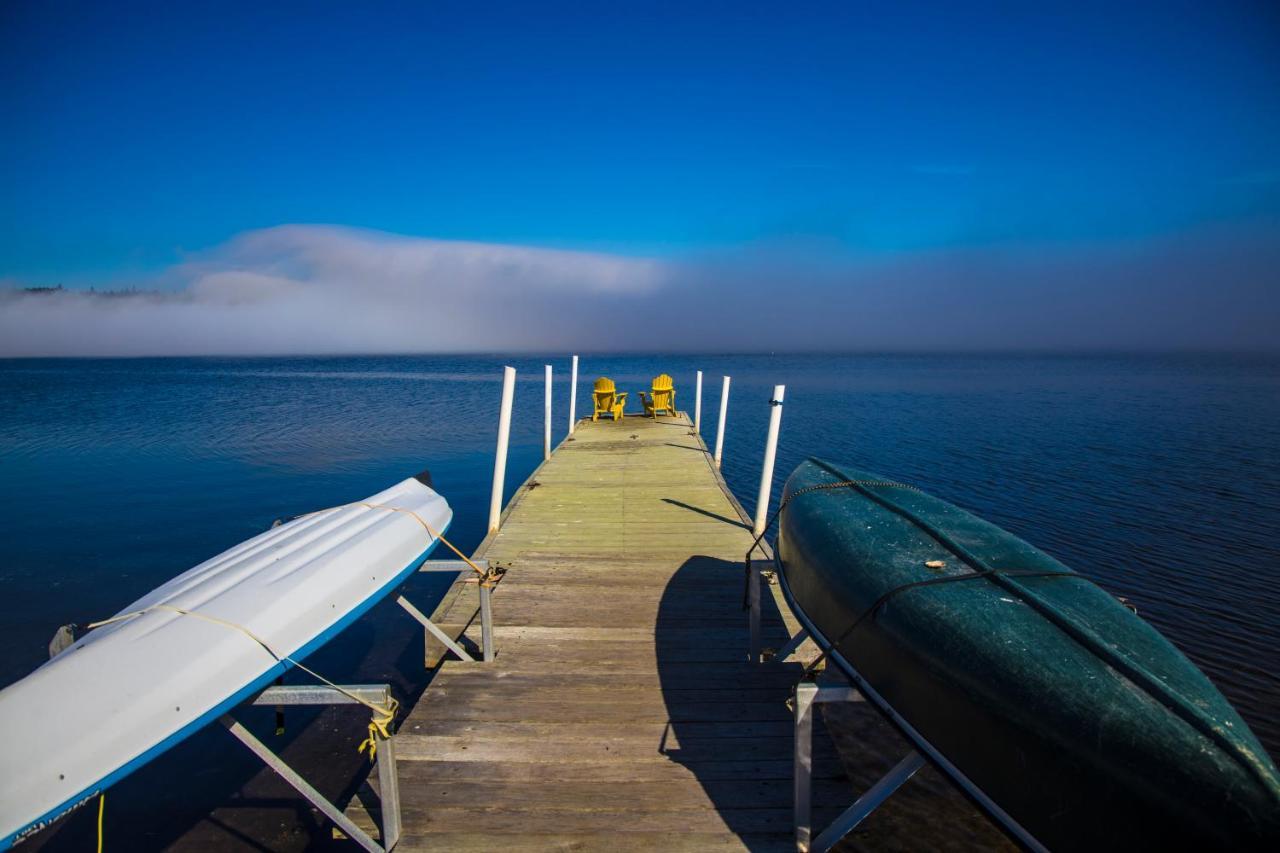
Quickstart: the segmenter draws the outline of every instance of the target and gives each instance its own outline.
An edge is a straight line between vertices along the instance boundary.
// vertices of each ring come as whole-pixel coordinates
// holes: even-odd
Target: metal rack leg
[[[381,802],[382,824],[382,839],[385,850],[390,851],[395,847],[399,840],[402,828],[399,790],[394,738],[383,738],[378,733],[376,759],[379,782],[379,794]]]
[[[385,738],[376,733],[376,760],[380,792],[382,847],[348,819],[344,813],[326,799],[264,744],[228,714],[220,719],[232,734],[363,848],[370,851],[391,850],[399,840],[402,825],[394,738]],[[268,688],[256,697],[252,704],[281,708],[285,706],[349,705],[365,702],[378,706],[388,706],[392,700],[391,687],[385,684],[365,684],[336,687],[331,685],[279,685]]]
[[[750,560],[748,564],[747,590],[749,617],[749,640],[748,661],[754,663],[759,663],[761,659],[761,581],[759,565],[772,565],[764,561]]]
[[[794,718],[795,724],[793,784],[793,808],[796,846],[799,851],[808,851],[811,834],[812,736],[813,721],[812,716],[813,703],[819,689],[815,683],[804,681],[797,685],[794,702]]]
[[[822,686],[810,681],[802,681],[797,686],[795,695],[794,810],[795,836],[797,850],[826,852],[858,825],[924,766],[925,760],[917,751],[911,751],[812,841],[812,750],[813,706],[820,703],[856,701],[860,698],[855,688],[848,686]]]
[[[454,560],[427,560],[417,570],[423,572],[449,573],[457,575],[465,574],[478,567],[484,574],[479,580],[479,594],[482,636],[482,658],[485,663],[494,661],[493,625],[491,601],[491,583],[495,577],[500,579],[502,572],[501,568],[491,572],[488,560],[481,559],[472,561]],[[398,604],[424,627],[425,633],[424,659],[430,668],[430,637],[434,637],[461,661],[474,662],[474,658],[402,595],[397,598]]]
[[[455,654],[461,661],[474,662],[474,659],[466,651],[403,596],[397,597],[397,603],[417,621],[422,625],[426,632],[441,642],[447,649]]]
[[[773,660],[777,662],[783,662],[798,650],[798,649],[809,636],[808,631],[801,628],[783,647],[774,654]]]
[[[485,663],[494,661],[493,624],[491,596],[491,588],[482,580],[479,586],[479,594],[482,628],[482,656]]]
[[[892,769],[856,800],[854,804],[831,823],[813,842],[810,849],[824,853],[855,828],[925,765],[925,759],[913,749]]]
[[[354,841],[370,853],[383,853],[383,849],[366,833],[352,822],[346,815],[323,796],[295,771],[238,722],[228,715],[221,718],[222,724],[269,767],[301,794]]]

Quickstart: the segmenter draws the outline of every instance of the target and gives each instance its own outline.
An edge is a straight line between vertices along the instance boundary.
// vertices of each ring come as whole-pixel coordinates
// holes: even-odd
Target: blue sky
[[[927,253],[1051,245],[1056,253],[1238,233],[1263,246],[1280,232],[1280,10],[1275,4],[882,4],[333,4],[84,4],[33,2],[0,6],[0,183],[0,278],[27,284],[118,284],[161,272],[246,233],[283,225],[339,225],[417,237],[556,248],[681,261],[787,247],[841,257],[917,259]]]

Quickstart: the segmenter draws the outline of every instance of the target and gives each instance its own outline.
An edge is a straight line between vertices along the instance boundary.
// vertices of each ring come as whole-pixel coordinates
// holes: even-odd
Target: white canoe
[[[6,849],[87,800],[262,689],[290,667],[241,630],[205,619],[151,606],[166,605],[241,626],[267,644],[278,656],[300,659],[338,633],[408,577],[426,559],[453,518],[446,501],[418,479],[408,479],[366,500],[298,518],[253,538],[193,568],[120,611],[146,613],[95,629],[25,678],[0,691],[0,850]]]

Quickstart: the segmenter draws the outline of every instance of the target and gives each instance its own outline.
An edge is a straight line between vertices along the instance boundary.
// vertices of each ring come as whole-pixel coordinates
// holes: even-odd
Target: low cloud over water
[[[830,246],[776,242],[709,256],[651,259],[608,254],[414,238],[339,227],[294,225],[249,232],[120,292],[28,292],[19,285],[0,292],[0,356],[227,354],[547,350],[779,350],[783,349],[962,350],[1041,349],[1274,349],[1280,321],[1280,239],[1257,231],[1204,231],[1125,243],[999,246],[861,255]]]

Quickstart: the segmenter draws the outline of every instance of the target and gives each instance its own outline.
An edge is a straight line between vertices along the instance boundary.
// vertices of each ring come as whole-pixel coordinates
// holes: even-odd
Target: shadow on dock
[[[695,777],[726,827],[739,836],[750,850],[794,850],[792,800],[793,718],[787,702],[803,668],[798,662],[753,664],[747,662],[747,620],[743,605],[743,564],[706,556],[692,556],[673,574],[661,597],[654,634],[658,676],[670,724],[661,750]],[[815,811],[819,819],[834,817],[851,798],[840,762],[819,724],[814,753]],[[783,620],[771,598],[767,597],[762,618],[766,645],[779,646],[787,639]]]
[[[800,662],[750,664],[746,662],[747,635],[741,564],[699,555],[688,560],[667,584],[658,613],[655,642],[660,679],[669,714],[672,739],[680,745],[665,752],[695,775],[724,821],[753,850],[793,850],[793,715],[788,702],[804,668]],[[1014,851],[1019,848],[938,771],[928,765],[834,849],[838,850],[954,850]],[[812,825],[815,836],[906,754],[910,744],[867,702],[822,705],[814,720]],[[732,598],[737,606],[722,608],[737,631],[713,633],[705,616],[691,623],[686,614],[692,588],[708,596]],[[762,638],[765,649],[782,647],[789,636],[773,595],[762,595]]]
[[[739,519],[736,519],[686,503],[682,501],[670,498],[662,498],[662,501],[667,504],[685,509],[690,511],[742,529],[749,529],[748,525]],[[697,559],[711,559],[709,558],[694,558]]]
[[[743,565],[702,555],[688,559],[667,584],[658,613],[654,636],[659,677],[670,721],[662,751],[694,775],[723,821],[752,850],[793,850],[793,717],[788,701],[804,667],[800,662],[750,664],[746,660],[746,613],[741,609]],[[1017,850],[1010,841],[936,770],[928,766],[838,846],[836,850]],[[813,747],[813,824],[815,835],[895,764],[910,749],[906,741],[866,702],[824,706],[815,719]],[[773,596],[762,595],[763,646],[778,649],[789,637]],[[722,617],[690,616],[690,601],[723,600]]]

